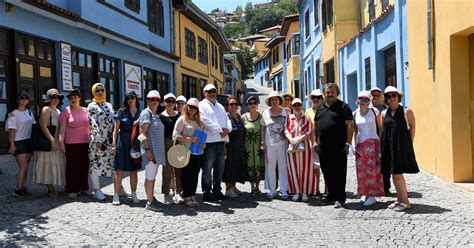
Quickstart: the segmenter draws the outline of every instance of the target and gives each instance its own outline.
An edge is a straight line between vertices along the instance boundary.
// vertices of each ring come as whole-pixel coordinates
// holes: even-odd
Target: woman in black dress
[[[240,115],[237,112],[240,105],[239,100],[233,96],[229,96],[227,100],[228,113],[227,114],[232,124],[232,130],[229,134],[229,141],[226,145],[226,153],[225,166],[223,180],[226,184],[226,197],[235,198],[241,193],[236,187],[236,183],[245,183],[246,177],[246,169],[245,142],[245,127]]]
[[[415,135],[415,119],[413,111],[409,108],[405,108],[400,104],[402,97],[402,93],[392,86],[388,86],[385,90],[384,95],[388,108],[380,113],[378,117],[378,123],[382,133],[381,142],[382,168],[382,172],[390,171],[392,175],[394,184],[397,192],[397,201],[387,207],[398,212],[403,211],[411,207],[408,197],[406,184],[403,173],[418,173],[419,169],[416,160],[413,147],[413,142]]]

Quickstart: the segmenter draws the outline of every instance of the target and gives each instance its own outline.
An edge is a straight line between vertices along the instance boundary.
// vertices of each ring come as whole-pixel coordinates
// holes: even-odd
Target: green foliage
[[[238,5],[235,10],[235,11],[233,12],[237,14],[238,12],[240,14],[244,12],[244,11],[241,5]]]
[[[228,38],[238,38],[239,36],[244,37],[250,34],[247,32],[246,24],[242,22],[236,22],[234,23],[229,23],[225,25],[223,29],[224,31],[224,32]]]
[[[248,26],[248,31],[250,34],[254,34],[258,31],[277,25],[281,24],[284,16],[298,13],[298,6],[289,0],[280,0],[280,2],[276,4],[270,9],[255,9],[251,6],[247,5],[245,9],[246,18],[246,22]]]
[[[247,47],[240,45],[239,47],[241,51],[243,58],[242,73],[241,71],[242,80],[244,81],[250,78],[250,77],[254,72],[254,66],[253,61],[257,54],[256,51],[254,51]]]
[[[217,12],[221,12],[222,11],[218,8],[214,8],[216,9],[211,10],[211,13]]]

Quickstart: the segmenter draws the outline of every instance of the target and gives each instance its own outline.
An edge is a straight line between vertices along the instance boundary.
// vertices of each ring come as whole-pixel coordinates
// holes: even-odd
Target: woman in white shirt
[[[19,170],[17,174],[17,188],[14,192],[14,196],[21,197],[31,196],[31,194],[25,187],[27,175],[28,165],[30,161],[33,150],[32,149],[30,139],[31,139],[32,125],[36,122],[31,112],[27,107],[29,102],[30,96],[25,92],[23,91],[18,94],[17,101],[18,107],[13,111],[9,113],[6,122],[6,130],[9,134],[9,152],[14,155],[19,166]]]
[[[373,205],[376,201],[376,196],[383,196],[384,192],[383,177],[381,173],[380,147],[380,140],[377,133],[376,118],[378,113],[377,109],[369,107],[370,101],[370,93],[366,91],[361,91],[358,96],[358,101],[357,101],[359,108],[354,112],[355,130],[354,128],[356,145],[355,148],[356,166],[357,180],[358,183],[357,192],[361,198],[360,202],[365,206]]]

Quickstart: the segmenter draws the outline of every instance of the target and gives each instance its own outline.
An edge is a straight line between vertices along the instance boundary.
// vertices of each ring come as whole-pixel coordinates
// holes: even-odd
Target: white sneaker
[[[360,203],[364,203],[366,200],[366,196],[364,195],[362,195],[359,201]]]
[[[95,198],[100,201],[105,200],[106,198],[103,192],[99,189],[100,190],[95,190],[94,194],[94,198]]]
[[[304,193],[302,195],[302,200],[303,202],[307,202],[309,200],[307,195],[308,194]]]
[[[137,196],[136,192],[132,192],[131,199],[132,197],[132,202],[136,204],[140,203],[140,201]]]
[[[176,196],[174,198],[175,202],[179,204],[183,203],[184,201],[184,200],[180,194],[176,194]]]
[[[335,201],[334,208],[341,208],[342,206],[342,205],[339,201]]]
[[[363,205],[366,206],[370,206],[376,203],[377,201],[375,197],[368,197],[366,201],[365,201]]]
[[[297,192],[292,198],[293,201],[298,201],[300,196]]]
[[[113,205],[120,205],[120,201],[119,196],[118,194],[114,194],[112,202]]]
[[[229,197],[230,198],[234,198],[238,197],[238,194],[232,189],[228,190],[226,190],[225,196]]]
[[[168,194],[169,195],[165,195],[164,198],[165,205],[166,203],[169,204],[174,204],[175,202],[172,196]]]

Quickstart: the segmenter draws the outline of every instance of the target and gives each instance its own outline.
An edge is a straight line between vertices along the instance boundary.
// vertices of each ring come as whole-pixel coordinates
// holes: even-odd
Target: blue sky
[[[192,0],[194,4],[196,4],[199,8],[205,12],[209,12],[213,9],[218,8],[226,10],[230,12],[234,11],[237,6],[241,5],[243,9],[247,3],[247,2],[251,2],[254,4],[266,2],[269,2],[269,0]]]

